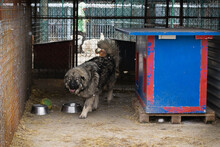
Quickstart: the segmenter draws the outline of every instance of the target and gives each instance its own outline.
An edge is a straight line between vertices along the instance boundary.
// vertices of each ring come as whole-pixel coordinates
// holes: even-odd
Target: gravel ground
[[[103,97],[100,101],[99,109],[93,112],[89,113],[87,119],[78,119],[79,114],[67,114],[60,111],[63,103],[72,102],[77,102],[81,104],[83,103],[81,99],[70,94],[64,87],[63,80],[51,79],[39,79],[34,81],[31,95],[26,104],[26,109],[15,134],[12,142],[11,147],[88,147],[129,147],[174,146],[182,146],[193,147],[195,146],[220,147],[220,121],[218,118],[215,124],[204,124],[200,118],[194,118],[184,119],[181,124],[171,124],[169,118],[163,123],[158,123],[156,120],[160,118],[154,118],[151,123],[139,123],[133,109],[132,110],[131,102],[135,95],[134,91],[116,90],[114,92],[114,98],[109,106]],[[40,103],[42,98],[49,98],[52,102],[52,109],[48,115],[40,116],[31,114],[30,111],[32,104]]]

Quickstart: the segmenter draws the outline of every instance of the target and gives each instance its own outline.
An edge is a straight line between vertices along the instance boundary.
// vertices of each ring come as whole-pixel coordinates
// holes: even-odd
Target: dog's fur
[[[88,56],[89,56],[95,53],[95,49],[99,46],[97,46],[98,42],[105,39],[104,35],[103,34],[102,32],[100,35],[100,39],[93,39],[85,40],[83,44],[82,45],[82,49],[84,53]]]
[[[99,99],[99,95],[101,94],[103,90],[107,90],[107,98],[108,102],[112,99],[113,93],[113,87],[116,81],[116,72],[118,68],[119,64],[119,51],[117,46],[113,40],[102,40],[97,43],[98,47],[105,50],[107,54],[105,57],[95,57],[88,61],[76,67],[69,70],[66,74],[64,80],[65,85],[68,90],[72,93],[81,97],[85,99],[83,110],[79,118],[85,118],[87,117],[87,113],[98,108]]]

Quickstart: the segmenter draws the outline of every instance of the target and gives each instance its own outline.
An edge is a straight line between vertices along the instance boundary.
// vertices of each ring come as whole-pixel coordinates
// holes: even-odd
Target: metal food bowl
[[[76,103],[67,103],[63,104],[61,111],[67,113],[77,113],[82,111],[82,106],[81,108],[80,104]]]
[[[49,113],[48,108],[48,106],[40,104],[33,104],[32,106],[31,113],[38,115],[45,115]]]

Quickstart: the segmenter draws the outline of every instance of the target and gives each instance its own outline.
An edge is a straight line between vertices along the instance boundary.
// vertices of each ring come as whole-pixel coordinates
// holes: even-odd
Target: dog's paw
[[[99,108],[93,108],[92,111],[95,111]]]
[[[92,111],[96,111],[98,108],[98,104],[94,104],[96,105],[93,105]]]
[[[79,119],[86,119],[88,117],[86,116],[81,114],[79,117]]]

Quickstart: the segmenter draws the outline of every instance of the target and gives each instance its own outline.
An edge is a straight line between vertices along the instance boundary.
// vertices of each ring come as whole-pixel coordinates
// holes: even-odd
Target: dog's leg
[[[96,110],[98,107],[99,99],[99,95],[97,95],[99,94],[95,95],[95,99],[93,105],[93,110]]]
[[[81,119],[85,119],[87,116],[88,112],[91,112],[92,111],[92,107],[95,99],[95,96],[91,96],[93,97],[86,99],[83,109],[83,110],[80,116],[78,117]]]
[[[109,104],[113,97],[113,89],[112,89],[108,91],[107,96],[107,100],[108,104]]]

